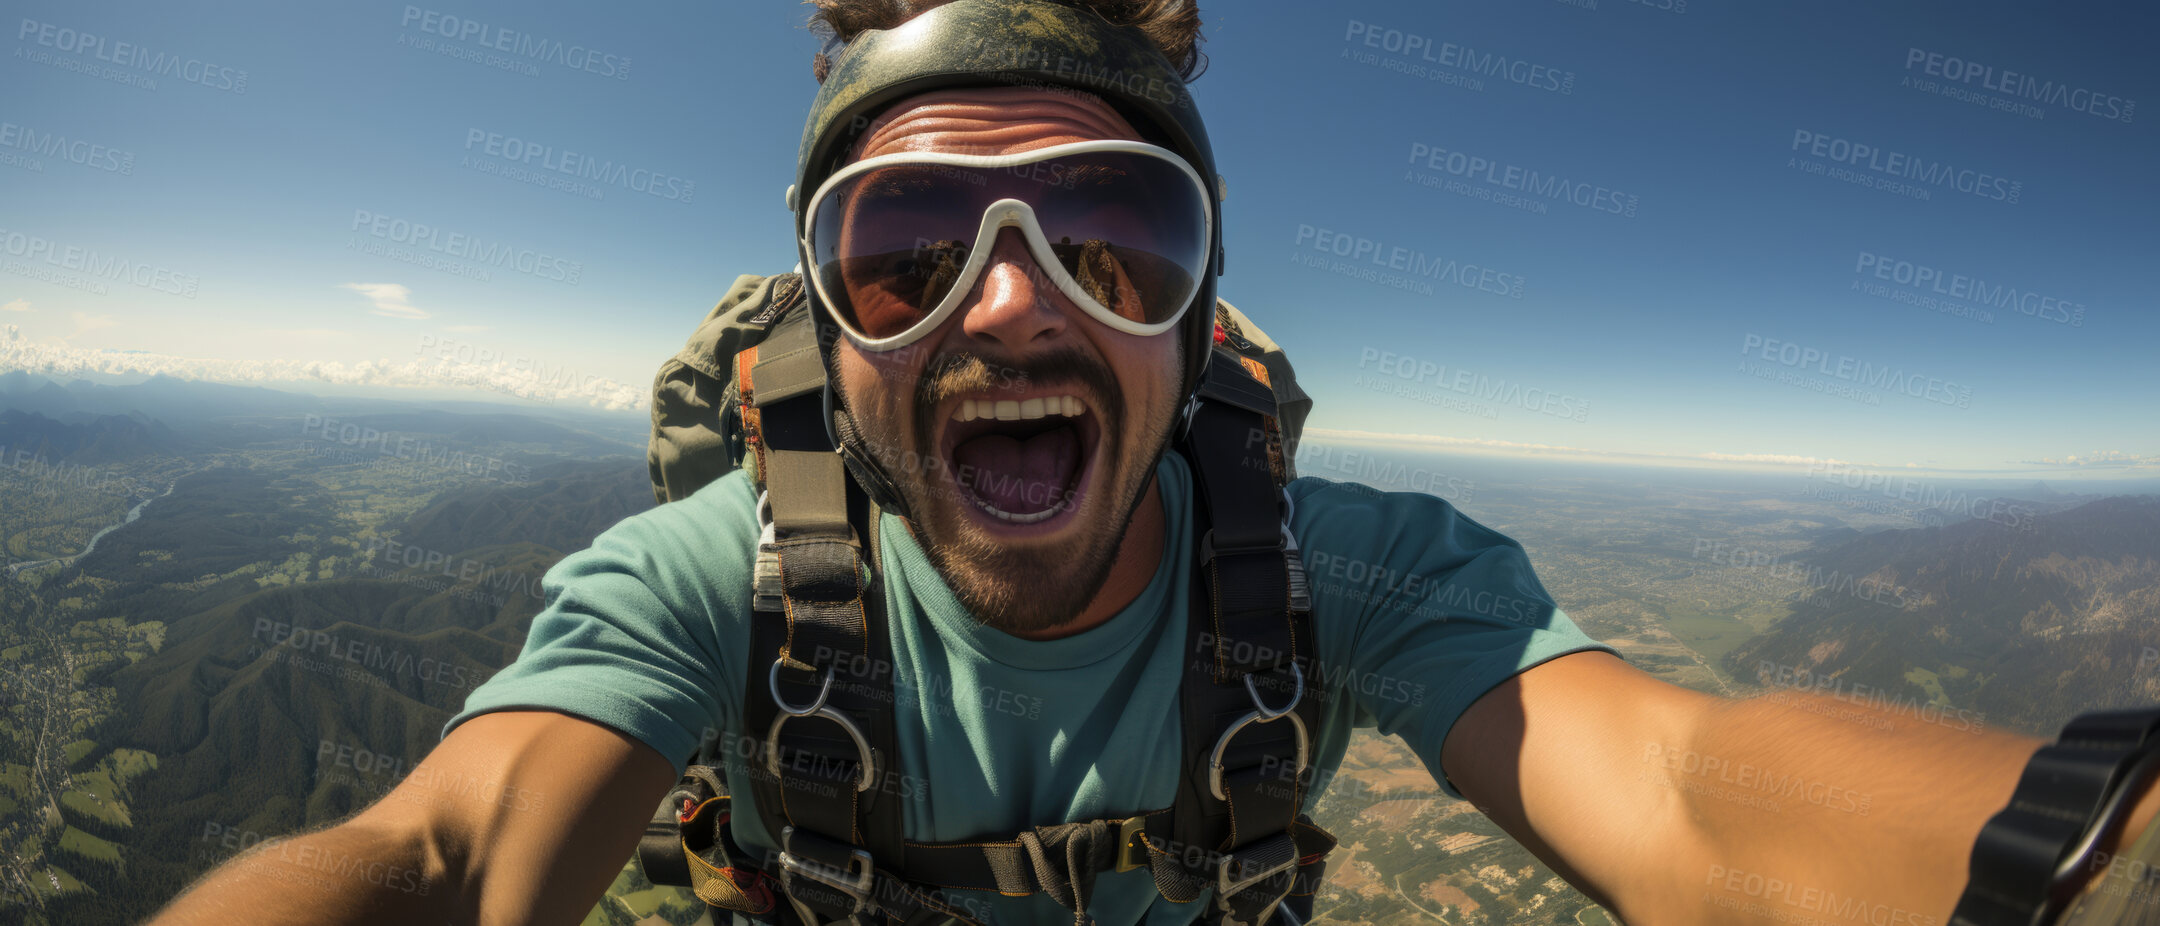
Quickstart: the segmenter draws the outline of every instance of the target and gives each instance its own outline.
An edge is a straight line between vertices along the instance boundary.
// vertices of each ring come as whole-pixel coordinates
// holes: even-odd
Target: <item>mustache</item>
[[[928,427],[941,404],[958,396],[1035,382],[1075,382],[1089,389],[1101,398],[1107,413],[1124,408],[1121,388],[1106,366],[1071,347],[1033,357],[1025,364],[996,362],[973,353],[945,353],[929,359],[917,380],[914,397],[916,420]]]

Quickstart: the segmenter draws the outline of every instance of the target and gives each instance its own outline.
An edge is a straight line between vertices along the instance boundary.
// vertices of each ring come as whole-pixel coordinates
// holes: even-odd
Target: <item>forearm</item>
[[[1867,922],[1882,926],[1941,926],[1966,884],[1971,849],[1983,824],[2006,804],[2026,762],[2043,741],[1997,732],[1943,714],[1939,722],[1813,694],[1782,693],[1772,698],[1720,703],[1709,711],[1682,755],[1646,748],[1645,761],[1680,790],[1696,836],[1691,857],[1676,877],[1701,897],[1689,919],[1701,922],[1749,922],[1779,916]]]
[[[451,923],[471,920],[450,865],[416,828],[370,825],[362,819],[302,836],[268,840],[210,871],[153,920],[153,926],[185,926],[242,922],[272,924],[323,924],[401,922]]]

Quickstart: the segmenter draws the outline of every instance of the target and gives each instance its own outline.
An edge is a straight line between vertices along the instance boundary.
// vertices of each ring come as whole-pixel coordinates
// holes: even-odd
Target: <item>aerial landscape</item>
[[[8,918],[50,924],[139,920],[209,867],[269,839],[345,817],[389,790],[425,755],[467,693],[515,657],[544,597],[540,575],[617,520],[652,505],[636,417],[586,420],[500,408],[340,398],[158,378],[125,386],[12,374],[0,375],[0,534],[8,572],[0,606],[0,876]],[[2047,484],[1898,486],[1834,470],[1751,475],[1557,464],[1508,465],[1392,449],[1325,447],[1317,438],[1297,453],[1303,474],[1444,495],[1465,513],[1522,541],[1550,593],[1586,632],[1660,678],[1704,692],[1765,697],[1823,689],[1921,722],[2044,732],[2081,708],[2160,699],[2160,497],[2065,490]],[[1603,923],[1604,913],[1467,803],[1446,798],[1402,741],[1361,730],[1318,804],[1316,818],[1343,838],[1316,908],[1328,922]],[[653,886],[629,863],[588,924],[693,923],[703,910],[687,892]]]

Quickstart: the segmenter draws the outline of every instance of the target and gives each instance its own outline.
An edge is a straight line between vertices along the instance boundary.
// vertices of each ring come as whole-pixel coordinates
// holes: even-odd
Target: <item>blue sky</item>
[[[2129,4],[2070,15],[2006,4],[1739,3],[1732,0],[1437,3],[1244,3],[1207,6],[1209,70],[1194,86],[1229,184],[1223,293],[1288,347],[1316,404],[1313,428],[1423,437],[1419,445],[1516,453],[1532,445],[1630,462],[1822,459],[2000,474],[2153,474],[2160,461],[2156,224],[2160,65],[2136,46],[2160,16]],[[90,357],[112,369],[171,362],[209,377],[414,383],[475,372],[574,388],[576,401],[630,402],[736,274],[784,271],[793,261],[780,192],[790,180],[815,47],[793,2],[545,7],[507,3],[192,4],[28,2],[0,36],[0,324],[19,328],[0,365]],[[505,177],[518,148],[627,166],[620,182],[561,190]],[[447,269],[386,255],[416,223],[466,259]],[[500,41],[564,49],[541,61],[485,47]]]

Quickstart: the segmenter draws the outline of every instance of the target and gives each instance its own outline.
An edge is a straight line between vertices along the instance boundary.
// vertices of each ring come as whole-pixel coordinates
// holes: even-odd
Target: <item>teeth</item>
[[[1014,400],[965,399],[952,411],[951,420],[962,422],[978,419],[1017,420],[1031,420],[1051,416],[1077,417],[1085,413],[1085,406],[1076,396],[1062,395]]]
[[[980,509],[1010,523],[1027,524],[1039,522],[1059,513],[1069,507],[1069,500],[1061,499],[1051,508],[1038,512],[1026,514],[1018,514],[1005,511],[996,507],[972,491],[972,486],[966,494],[968,499]]]

